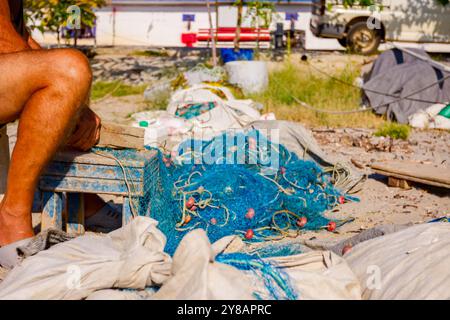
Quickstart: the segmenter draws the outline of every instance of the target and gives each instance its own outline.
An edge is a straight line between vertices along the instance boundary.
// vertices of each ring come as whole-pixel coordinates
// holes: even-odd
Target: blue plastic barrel
[[[254,56],[254,54],[253,49],[241,49],[237,52],[234,51],[234,48],[222,48],[221,51],[221,56],[223,63],[231,62],[232,61],[249,61],[253,60]]]

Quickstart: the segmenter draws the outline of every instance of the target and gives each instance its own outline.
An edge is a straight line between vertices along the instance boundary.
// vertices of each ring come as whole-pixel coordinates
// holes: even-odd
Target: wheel
[[[348,38],[344,37],[340,39],[337,39],[340,45],[344,47],[345,48],[347,48],[347,39]]]
[[[381,34],[379,30],[372,30],[368,27],[366,22],[362,21],[354,24],[349,29],[346,40],[351,51],[362,54],[367,55],[372,54],[376,52],[380,44],[381,40]]]

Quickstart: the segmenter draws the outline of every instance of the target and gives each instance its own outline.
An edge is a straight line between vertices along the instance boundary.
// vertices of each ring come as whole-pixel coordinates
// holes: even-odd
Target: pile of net
[[[257,130],[227,132],[208,141],[189,139],[180,144],[177,151],[169,152],[158,148],[160,166],[158,181],[151,175],[145,183],[152,184],[151,191],[139,206],[139,215],[149,215],[159,222],[159,228],[167,237],[166,252],[172,255],[185,234],[194,229],[201,228],[205,230],[211,242],[215,242],[225,236],[237,235],[247,242],[257,242],[295,237],[304,230],[328,229],[330,221],[322,214],[338,204],[356,199],[342,193],[332,185],[331,172],[325,173],[315,162],[303,160],[280,144],[270,141]],[[124,152],[112,151],[117,158],[132,156],[132,150]]]
[[[205,230],[212,243],[227,235],[240,235],[244,241],[265,241],[297,236],[302,230],[315,230],[327,227],[329,220],[321,214],[346,200],[355,200],[341,193],[332,186],[330,174],[325,174],[313,161],[303,161],[280,144],[272,143],[256,130],[245,132],[228,132],[207,141],[190,139],[180,145],[177,152],[160,152],[161,164],[160,181],[150,202],[150,216],[159,221],[159,227],[168,238],[166,252],[173,254],[184,234],[199,227]]]

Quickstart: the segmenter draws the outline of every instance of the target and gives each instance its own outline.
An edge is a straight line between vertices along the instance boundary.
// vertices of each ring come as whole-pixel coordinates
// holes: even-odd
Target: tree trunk
[[[243,0],[239,0],[238,4],[237,5],[237,21],[235,37],[234,42],[234,51],[237,52],[240,50],[240,45],[239,47],[240,41],[241,27],[242,23],[243,9]]]
[[[206,0],[208,14],[210,30],[210,35],[212,46],[212,54],[213,64],[215,68],[217,65],[217,59],[216,44],[216,40],[214,34],[214,25],[213,25],[211,12],[210,1],[208,0]]]
[[[74,35],[74,47],[77,48],[78,42],[78,30],[76,27],[74,30],[75,34]]]
[[[219,1],[217,0],[215,0],[215,12],[216,16],[215,22],[216,30],[215,35],[216,45],[218,41],[218,36],[219,20]]]

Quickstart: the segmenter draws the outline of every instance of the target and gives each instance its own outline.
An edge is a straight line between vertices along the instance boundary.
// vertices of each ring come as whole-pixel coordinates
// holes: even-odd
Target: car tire
[[[338,39],[337,40],[342,47],[347,48],[348,44],[347,43],[347,38],[345,37]]]
[[[350,27],[346,38],[347,44],[351,51],[357,53],[361,54],[368,55],[376,53],[381,42],[381,32],[378,30],[373,29],[373,30],[368,27],[366,22],[362,21],[354,24]]]

